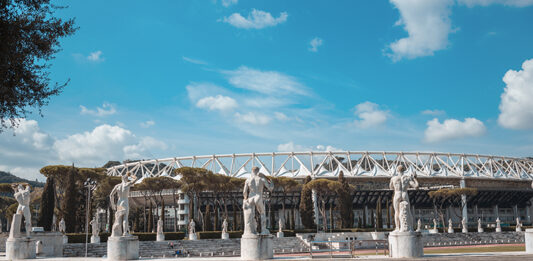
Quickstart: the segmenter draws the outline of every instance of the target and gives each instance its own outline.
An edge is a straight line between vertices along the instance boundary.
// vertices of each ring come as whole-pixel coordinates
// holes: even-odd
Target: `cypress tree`
[[[342,171],[338,175],[338,181],[343,185],[339,191],[337,210],[339,213],[341,221],[341,228],[351,228],[353,225],[353,204],[351,194],[351,190],[349,184],[346,180]]]
[[[304,185],[311,181],[311,177],[307,176],[302,190],[301,192],[301,196],[300,205],[299,207],[301,220],[304,227],[308,229],[312,229],[316,228],[316,224],[314,222],[314,216],[312,196],[312,191],[309,187]]]
[[[38,222],[38,226],[43,227],[45,231],[51,231],[52,225],[55,206],[55,183],[53,177],[48,177],[42,193],[40,209],[39,217]]]
[[[66,233],[74,233],[76,225],[76,214],[78,207],[78,203],[77,196],[78,196],[75,176],[77,173],[76,169],[73,165],[67,176],[67,181],[65,193],[65,196],[62,202],[62,207],[63,217],[65,221],[66,229]]]

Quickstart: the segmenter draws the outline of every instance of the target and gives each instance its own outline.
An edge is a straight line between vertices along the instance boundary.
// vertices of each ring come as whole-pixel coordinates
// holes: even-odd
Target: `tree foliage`
[[[55,17],[54,12],[58,7],[52,4],[50,0],[0,0],[0,131],[8,126],[9,122],[12,128],[17,125],[17,119],[27,116],[29,106],[40,108],[48,103],[50,97],[59,93],[67,83],[50,86],[48,70],[50,66],[49,62],[60,49],[59,39],[73,34],[76,29],[73,19],[65,20]]]
[[[76,181],[75,177],[77,174],[77,170],[73,165],[72,167],[67,175],[66,180],[65,197],[62,203],[61,210],[62,208],[63,215],[64,221],[65,219],[66,231],[68,233],[74,233],[76,228],[77,215],[77,211],[79,203],[78,197],[79,193],[76,185]]]
[[[309,186],[305,186],[310,182],[311,182],[311,177],[307,176],[304,181],[304,185],[301,192],[301,197],[299,209],[300,214],[302,223],[306,229],[312,229],[316,228],[316,225],[314,219],[314,214],[312,196],[312,190]]]
[[[439,217],[443,227],[446,227],[446,221],[444,217],[445,215],[445,211],[448,206],[461,206],[461,195],[472,196],[477,195],[478,191],[476,188],[442,188],[437,190],[428,192],[428,196],[433,200],[434,207]],[[457,211],[455,214],[462,219],[460,210],[457,214]],[[451,208],[455,211],[457,208]]]
[[[40,210],[38,222],[38,226],[43,227],[45,231],[51,231],[52,225],[55,206],[55,186],[54,177],[48,178],[43,191],[41,198]]]
[[[340,222],[341,228],[351,228],[353,225],[353,219],[354,221],[353,212],[352,188],[345,178],[343,172],[341,171],[338,177],[338,181],[341,185],[338,191],[338,203],[336,207],[338,211],[340,218]]]

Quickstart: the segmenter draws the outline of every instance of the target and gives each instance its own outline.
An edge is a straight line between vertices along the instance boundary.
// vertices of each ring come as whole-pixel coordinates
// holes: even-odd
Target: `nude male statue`
[[[93,236],[97,237],[99,234],[99,223],[97,219],[95,218],[94,218],[90,221],[89,225],[90,224],[92,228],[92,236]]]
[[[389,186],[391,190],[394,190],[393,203],[394,212],[395,231],[401,231],[401,218],[400,203],[405,202],[409,204],[407,207],[411,205],[410,204],[408,194],[408,187],[418,188],[419,184],[416,178],[416,172],[413,176],[409,175],[404,175],[404,167],[401,165],[397,167],[397,171],[398,175],[391,178]],[[406,209],[407,215],[405,218],[407,219],[407,224],[412,224],[412,216],[410,212],[410,208]]]
[[[112,209],[115,211],[115,219],[112,228],[112,237],[123,236],[129,236],[128,214],[129,216],[129,202],[128,198],[130,189],[134,184],[137,179],[137,177],[129,172],[127,174],[122,176],[122,182],[116,185],[113,189],[110,194],[110,200]],[[118,199],[115,205],[114,197],[116,193],[118,195]],[[131,177],[131,180],[128,179]]]
[[[263,192],[265,187],[271,192],[274,188],[274,184],[263,174],[259,172],[259,167],[252,167],[252,174],[245,182],[243,193],[244,198],[243,202],[244,222],[245,226],[244,230],[244,234],[257,234],[257,230],[255,222],[255,209],[259,212],[261,219],[261,234],[266,235],[271,234],[266,227],[266,213],[263,200]]]
[[[14,197],[18,203],[16,214],[23,214],[25,221],[26,237],[30,237],[31,227],[31,223],[30,200],[30,186],[28,185],[24,188],[22,184],[12,185],[12,189],[14,190]],[[11,229],[20,229],[12,227]],[[19,233],[14,233],[15,235]]]
[[[59,223],[59,232],[63,233],[64,234],[66,230],[66,225],[64,219],[62,218]]]
[[[191,234],[195,234],[195,226],[196,226],[194,221],[195,220],[191,219],[189,224],[188,227],[188,233]]]

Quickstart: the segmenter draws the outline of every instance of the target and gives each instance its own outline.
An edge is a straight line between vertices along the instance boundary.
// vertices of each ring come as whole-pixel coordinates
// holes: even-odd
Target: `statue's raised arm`
[[[274,183],[267,177],[263,173],[259,173],[259,176],[263,179],[265,188],[269,191],[272,192],[274,188]]]
[[[419,183],[416,177],[416,172],[411,178],[410,182],[409,183],[412,188],[418,189],[419,185]]]

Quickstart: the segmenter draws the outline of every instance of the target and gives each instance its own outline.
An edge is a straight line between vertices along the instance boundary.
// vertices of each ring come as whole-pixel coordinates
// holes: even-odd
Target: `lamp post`
[[[96,187],[96,181],[91,179],[92,178],[86,178],[88,179],[84,182],[84,185],[87,189],[87,197],[86,216],[86,232],[85,230],[86,235],[85,250],[85,257],[87,257],[88,247],[88,238],[89,218],[89,211],[90,201],[91,191],[95,189]]]

